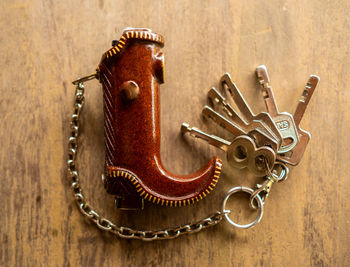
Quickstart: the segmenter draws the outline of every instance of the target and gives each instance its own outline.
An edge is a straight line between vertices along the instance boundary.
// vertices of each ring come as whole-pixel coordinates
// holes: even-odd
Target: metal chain
[[[68,144],[68,159],[67,163],[68,167],[68,175],[72,181],[71,186],[75,200],[81,213],[87,217],[101,229],[112,233],[122,238],[133,239],[139,239],[147,241],[166,239],[173,239],[185,234],[196,233],[208,227],[218,224],[228,212],[223,211],[223,212],[218,211],[212,215],[193,223],[183,225],[178,227],[174,227],[166,229],[153,231],[148,231],[136,230],[128,227],[118,226],[95,211],[93,207],[88,202],[84,195],[79,182],[79,177],[76,165],[76,160],[78,147],[79,127],[79,121],[84,103],[85,99],[84,94],[84,86],[82,82],[78,82],[75,93],[74,109],[70,124],[71,132]]]

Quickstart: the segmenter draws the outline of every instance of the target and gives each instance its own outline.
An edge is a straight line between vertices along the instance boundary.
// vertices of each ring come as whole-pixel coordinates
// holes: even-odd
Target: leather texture
[[[145,29],[127,29],[117,44],[104,54],[98,68],[99,79],[103,87],[103,93],[105,121],[104,127],[106,152],[105,167],[105,187],[108,193],[116,195],[119,202],[119,206],[126,209],[140,208],[141,198],[160,205],[177,206],[182,206],[190,204],[203,198],[214,188],[219,178],[222,164],[220,158],[214,157],[197,172],[187,175],[176,175],[169,172],[163,167],[160,157],[160,137],[159,86],[164,80],[164,56],[161,50],[163,43],[163,37]],[[126,99],[123,95],[123,90],[128,88],[123,85],[132,83],[133,87],[139,90],[138,94],[127,94],[133,95],[133,99]]]

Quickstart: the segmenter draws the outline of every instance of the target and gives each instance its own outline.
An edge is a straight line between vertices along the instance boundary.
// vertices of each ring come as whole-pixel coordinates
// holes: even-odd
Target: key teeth
[[[214,114],[215,116],[215,114],[219,117],[223,117],[220,113],[215,111],[214,109],[207,105],[205,105],[202,111],[202,116],[205,121],[210,119],[214,121],[214,122],[218,124],[217,121],[217,117],[213,117]]]
[[[225,87],[223,86],[226,84],[228,87],[227,81],[231,81],[233,84],[230,73],[226,72],[220,79],[220,82],[219,83],[222,90],[223,92]]]
[[[186,133],[191,131],[190,125],[187,123],[182,123],[181,128],[181,132],[182,134],[186,134]]]
[[[221,97],[223,101],[225,99],[218,91],[215,87],[213,87],[208,91],[207,95],[208,99],[208,101],[213,108],[217,107],[216,106],[220,101],[221,100],[217,98],[220,97]]]
[[[202,110],[201,114],[203,119],[205,120],[203,121],[206,121],[211,118],[209,112],[211,111],[215,112],[212,108],[207,105],[206,104]]]
[[[227,72],[222,76],[225,77],[229,77],[227,78],[231,79],[231,76],[229,72]]]
[[[221,86],[224,82],[226,85],[226,81],[227,79],[232,81],[230,73],[227,72],[221,77],[220,82]]]
[[[212,108],[210,107],[206,105],[205,105],[202,110],[202,116],[205,116],[203,117],[208,118],[207,110]]]
[[[267,71],[267,67],[265,65],[261,65],[256,68],[256,74],[258,79],[261,85],[270,83],[270,79]]]
[[[226,102],[226,98],[214,87],[212,87],[208,92],[207,96],[212,108],[215,110],[217,110],[220,105],[223,112],[227,114],[230,113],[227,108],[228,103]]]
[[[319,81],[320,81],[320,77],[318,75],[312,74],[310,75],[310,79],[311,77],[317,79]]]
[[[310,101],[311,97],[312,96],[315,89],[316,89],[317,85],[320,80],[320,78],[316,75],[310,75],[310,76],[308,80],[302,93],[302,95],[300,101],[306,103],[306,104]]]
[[[320,77],[316,75],[312,74],[313,75],[310,75],[308,82],[308,84],[312,85],[313,83],[315,87],[316,87],[320,80]]]

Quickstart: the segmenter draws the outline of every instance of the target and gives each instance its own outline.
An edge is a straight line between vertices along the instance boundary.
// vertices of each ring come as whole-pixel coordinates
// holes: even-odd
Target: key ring
[[[226,204],[228,199],[234,194],[238,192],[245,192],[251,195],[254,193],[254,190],[250,188],[246,187],[234,187],[229,190],[226,194],[223,200],[222,205],[222,212],[223,212],[226,219],[230,224],[238,228],[242,229],[246,229],[250,228],[254,226],[260,222],[262,218],[264,209],[264,203],[262,199],[259,195],[256,195],[255,199],[257,200],[258,206],[258,215],[254,221],[250,223],[242,225],[242,224],[235,223],[229,216],[230,210],[226,210]]]
[[[280,162],[276,161],[278,162],[275,162],[274,167],[272,171],[270,171],[270,175],[278,182],[284,181],[287,180],[289,173],[289,169],[284,163]],[[277,174],[276,166],[280,166],[281,168],[281,170],[279,174]]]

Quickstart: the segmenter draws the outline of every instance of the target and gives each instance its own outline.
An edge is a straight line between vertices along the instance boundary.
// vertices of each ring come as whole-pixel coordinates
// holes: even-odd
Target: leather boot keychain
[[[216,155],[195,173],[184,175],[174,175],[163,167],[160,156],[160,128],[159,87],[164,81],[164,55],[161,50],[164,44],[163,37],[147,29],[126,28],[118,41],[113,41],[111,49],[104,53],[96,73],[72,82],[76,87],[74,112],[72,118],[68,154],[68,172],[71,179],[74,196],[81,211],[100,228],[111,232],[121,237],[147,240],[175,238],[180,235],[197,231],[216,224],[225,217],[233,225],[242,228],[252,227],[261,220],[263,213],[263,205],[273,183],[287,179],[288,169],[284,163],[295,165],[301,158],[300,151],[304,151],[310,135],[299,128],[300,112],[305,110],[306,105],[298,107],[297,124],[290,114],[278,113],[277,109],[272,112],[254,115],[228,74],[221,79],[221,92],[214,88],[209,91],[208,97],[214,105],[203,109],[203,114],[233,134],[233,140],[225,140],[217,136],[205,133],[186,124],[181,127],[183,133],[187,132],[227,152],[227,163],[239,168],[246,167],[256,175],[265,177],[266,181],[255,190],[244,187],[232,188],[224,197],[222,209],[202,220],[181,226],[162,230],[150,231],[142,231],[116,225],[96,212],[87,202],[80,186],[76,164],[76,155],[78,147],[79,127],[79,118],[85,100],[84,93],[84,82],[95,78],[99,80],[103,89],[105,150],[105,169],[102,180],[107,193],[115,195],[117,209],[143,209],[144,201],[159,205],[178,207],[193,204],[207,196],[214,188],[220,176],[222,161]],[[258,210],[258,218],[249,225],[240,225],[232,221],[228,216],[230,211],[225,208],[227,200],[234,192],[244,191],[251,195],[251,207]],[[307,84],[301,103],[308,102],[318,81],[318,76],[314,78]],[[264,68],[257,72],[264,90],[270,90],[267,72]],[[231,97],[245,117],[241,118],[229,103],[225,93]],[[277,175],[278,166],[283,166]],[[299,139],[304,140],[300,146]],[[295,147],[297,152],[292,156]],[[280,125],[289,129],[281,129]]]
[[[160,49],[164,44],[162,36],[145,29],[127,29],[123,34],[119,41],[115,43],[113,47],[104,54],[98,68],[98,75],[103,88],[105,123],[105,144],[106,148],[105,187],[108,193],[116,195],[117,208],[126,209],[142,209],[144,200],[157,204],[171,206],[185,206],[205,197],[206,193],[212,190],[218,179],[221,167],[221,160],[217,157],[212,158],[208,163],[195,173],[182,176],[172,174],[163,167],[160,157],[160,128],[159,87],[164,81],[164,56]]]

